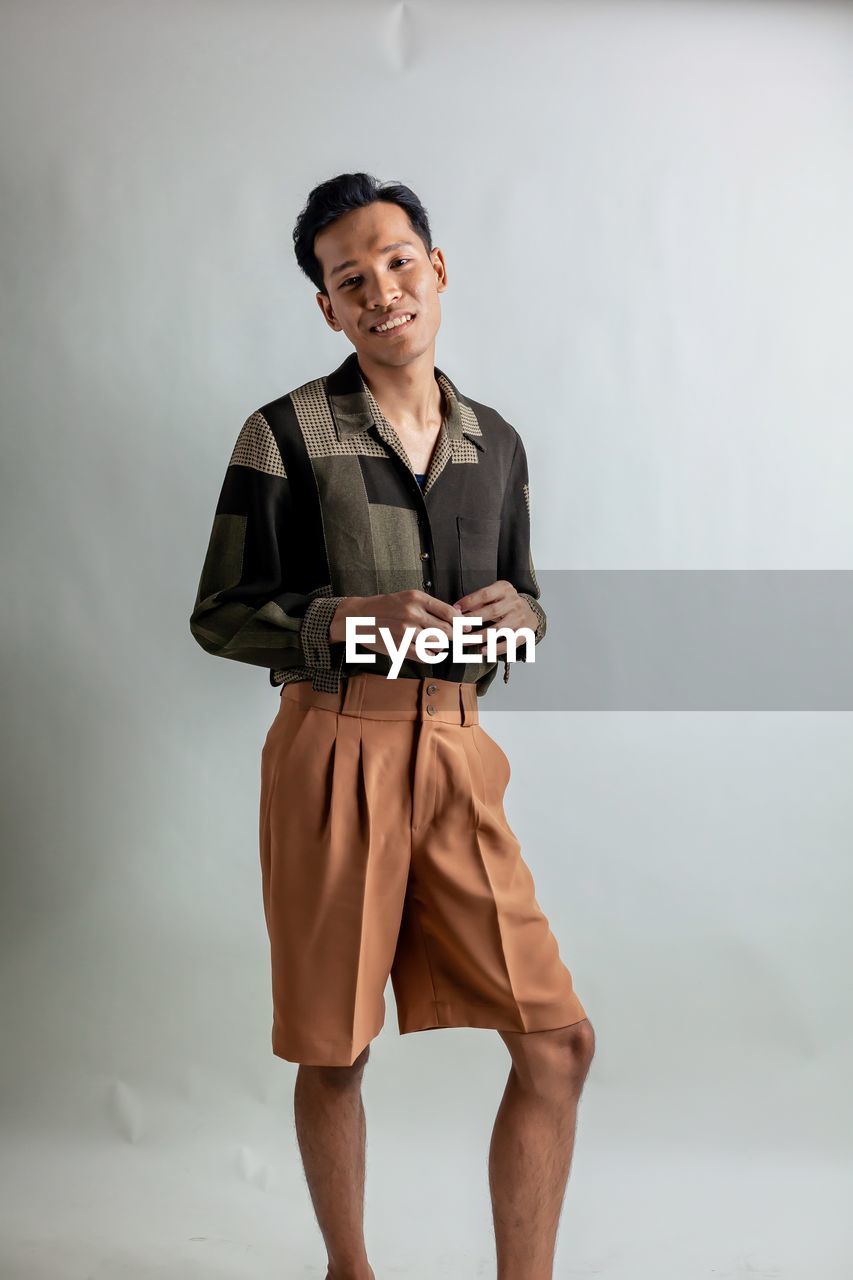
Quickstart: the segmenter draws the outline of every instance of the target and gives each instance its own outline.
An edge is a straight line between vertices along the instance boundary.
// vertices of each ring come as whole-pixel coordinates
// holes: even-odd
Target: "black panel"
[[[326,553],[320,500],[316,478],[292,403],[287,395],[262,407],[260,411],[268,422],[281,452],[289,484],[292,506],[292,536],[298,540],[299,552],[288,563],[288,589],[298,592],[308,592],[331,582],[331,574]]]
[[[397,459],[360,455],[358,459],[364,480],[368,501],[377,504],[402,507],[410,510],[417,504],[413,490],[417,485],[414,476],[405,476],[403,465]]]

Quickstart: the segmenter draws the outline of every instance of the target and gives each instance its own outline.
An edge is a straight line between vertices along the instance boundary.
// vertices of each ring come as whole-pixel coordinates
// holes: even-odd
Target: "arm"
[[[340,600],[327,585],[304,590],[297,547],[298,536],[289,484],[278,445],[263,415],[256,412],[246,420],[234,446],[219,496],[190,622],[190,632],[206,653],[269,668],[306,668],[315,672],[339,667],[343,651],[332,653],[328,626]]]
[[[503,501],[498,559],[498,577],[511,583],[535,616],[535,644],[538,645],[545,634],[547,623],[545,611],[539,601],[540,590],[534,567],[530,543],[530,512],[528,464],[522,440],[518,436]],[[518,648],[518,658],[525,661],[526,645]]]

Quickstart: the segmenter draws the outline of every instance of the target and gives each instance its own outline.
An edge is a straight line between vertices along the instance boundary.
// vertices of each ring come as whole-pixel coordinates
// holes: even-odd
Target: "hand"
[[[399,646],[403,639],[406,627],[414,626],[417,630],[403,656],[418,659],[414,647],[418,632],[425,627],[436,628],[448,636],[448,647],[452,647],[452,620],[461,610],[421,590],[412,589],[399,592],[363,597],[350,596],[345,598],[337,608],[331,622],[329,636],[332,642],[346,640],[345,623],[347,617],[373,617],[375,621],[376,644],[371,644],[359,639],[358,647],[389,655],[379,631],[380,626],[388,628],[395,644]],[[438,643],[426,645],[427,651],[439,653]]]
[[[483,618],[483,630],[476,630],[472,624],[463,628],[472,635],[482,636],[483,640],[481,650],[472,642],[466,641],[466,649],[473,654],[486,652],[486,629],[490,627],[508,627],[515,630],[521,627],[529,627],[535,633],[539,624],[539,619],[526,600],[522,599],[515,587],[509,581],[499,580],[456,601],[455,607],[463,613]],[[507,652],[507,641],[501,638],[496,646],[496,654],[501,655]],[[524,646],[522,641],[518,650],[523,652]]]

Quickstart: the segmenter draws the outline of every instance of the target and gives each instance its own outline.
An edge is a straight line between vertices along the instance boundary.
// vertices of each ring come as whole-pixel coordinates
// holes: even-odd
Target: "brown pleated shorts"
[[[384,1025],[386,981],[391,977],[400,1033],[446,1027],[474,1027],[527,1032],[566,1026],[587,1017],[536,896],[533,879],[504,813],[503,798],[511,773],[507,756],[479,724],[475,685],[447,681],[360,674],[344,678],[339,694],[316,691],[307,680],[283,685],[279,707],[262,749],[259,836],[264,909],[271,949],[274,1055],[310,1065],[350,1065]]]

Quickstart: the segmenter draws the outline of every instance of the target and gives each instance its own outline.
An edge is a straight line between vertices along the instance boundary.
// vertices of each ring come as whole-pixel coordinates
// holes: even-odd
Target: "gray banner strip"
[[[535,664],[512,663],[507,685],[498,675],[482,702],[491,710],[853,710],[853,570],[752,570],[598,571],[538,571],[542,604],[548,616],[547,634],[537,648]]]

